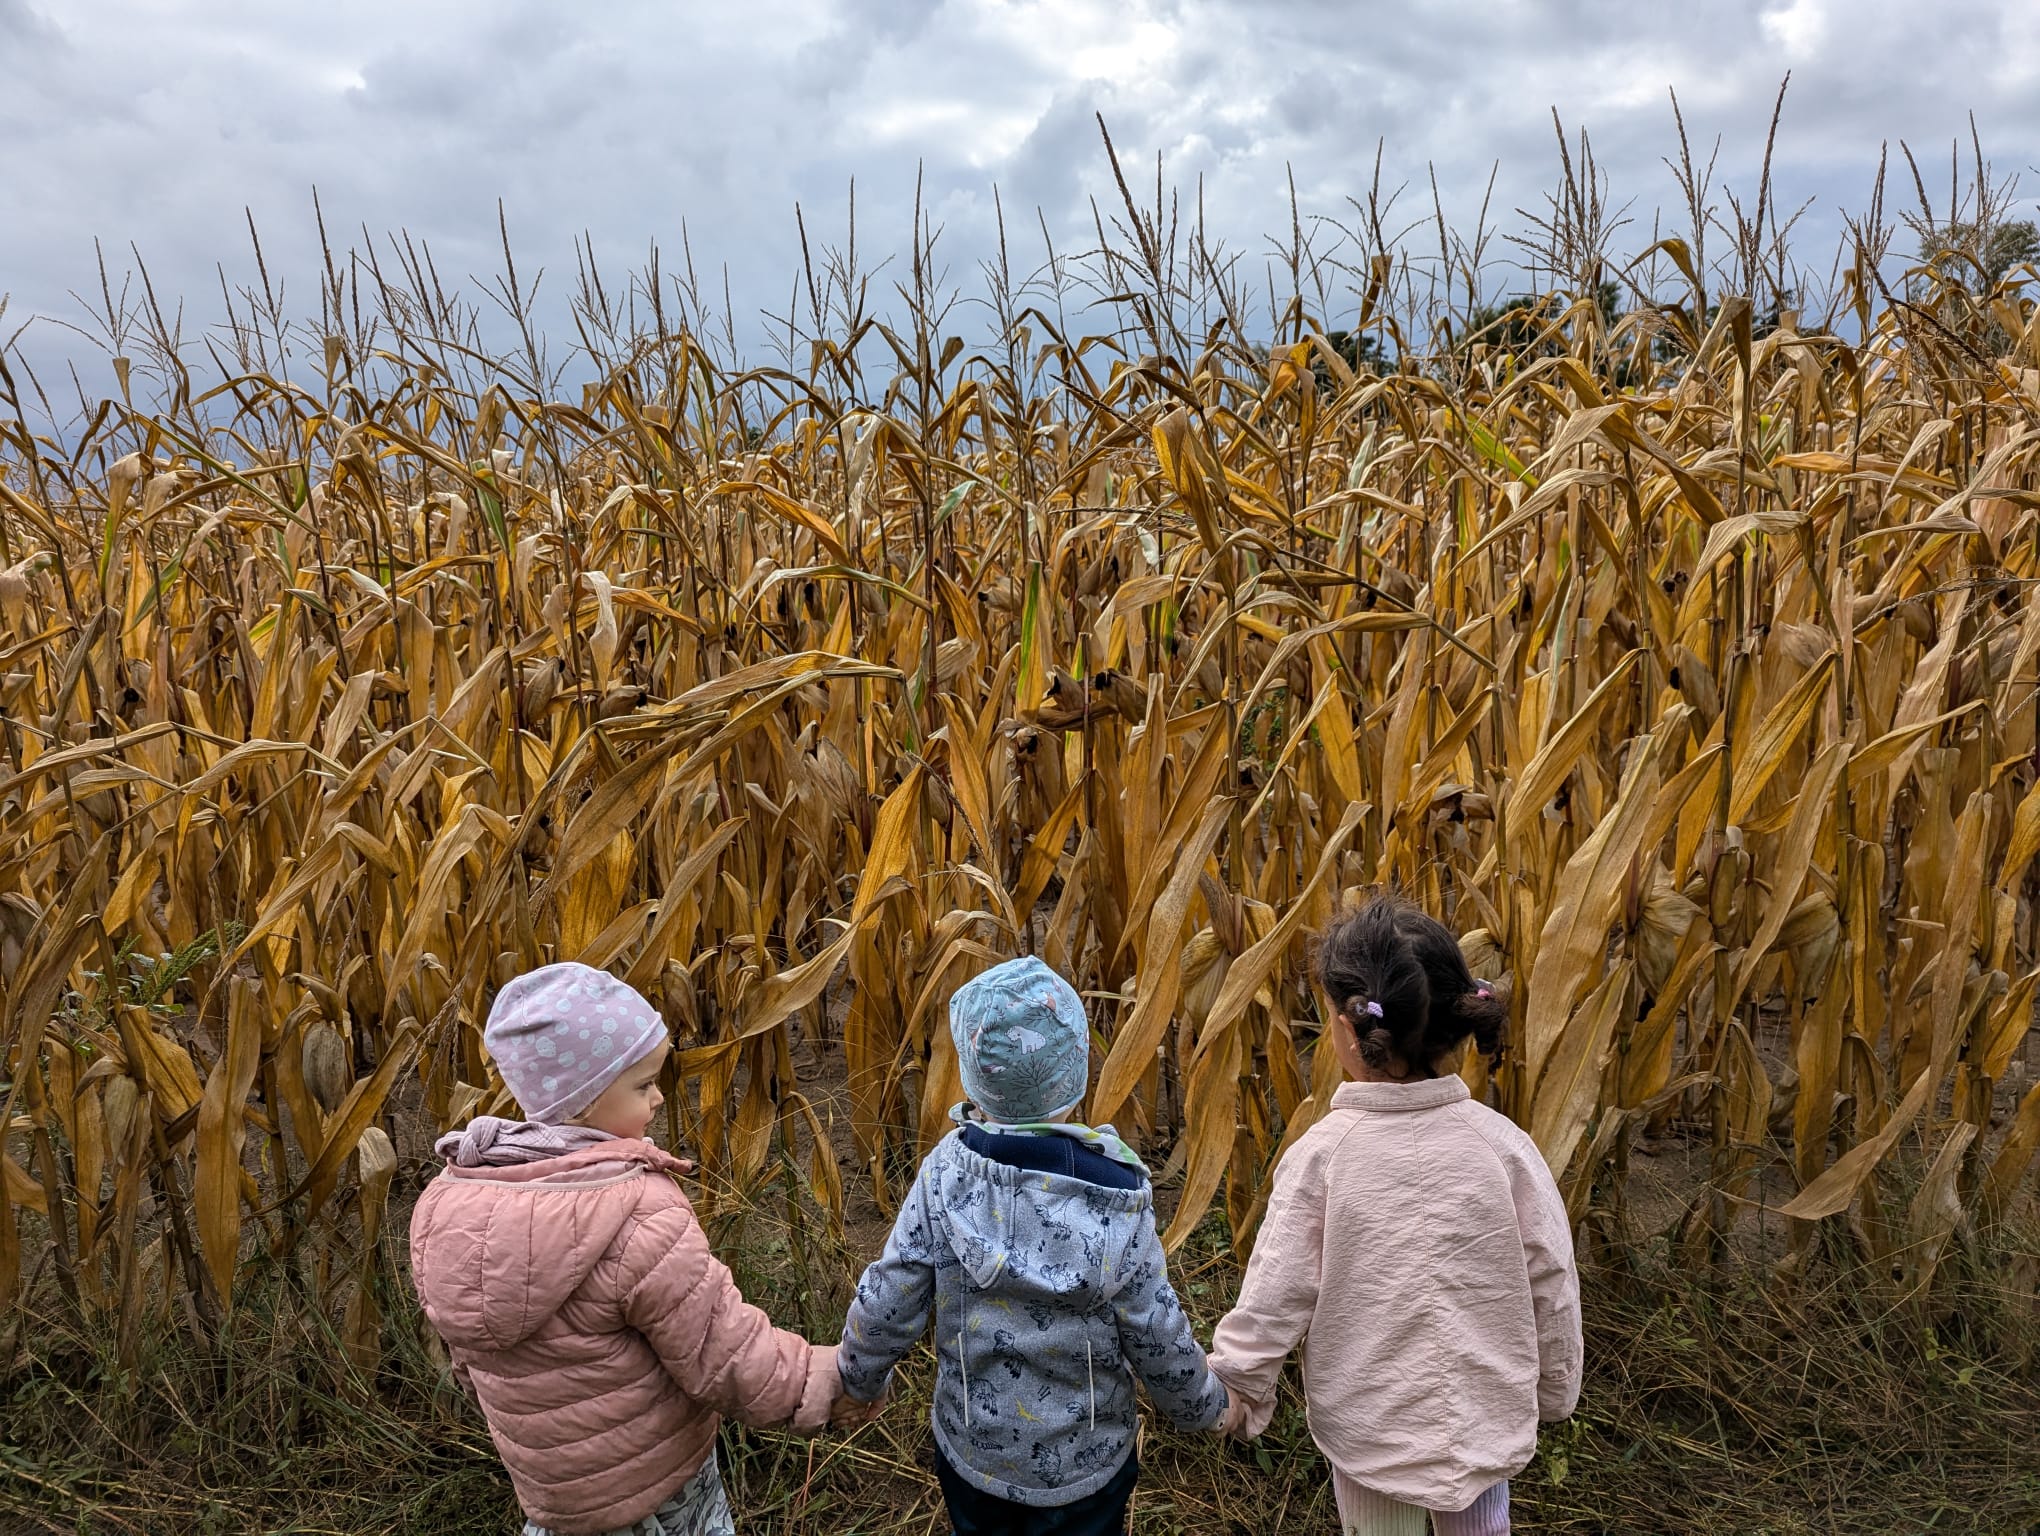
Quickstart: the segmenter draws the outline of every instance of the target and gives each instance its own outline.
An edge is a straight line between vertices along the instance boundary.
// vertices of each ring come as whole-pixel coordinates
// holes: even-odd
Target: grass
[[[1978,1236],[1945,1270],[1933,1312],[1924,1316],[1839,1243],[1819,1253],[1794,1285],[1762,1280],[1753,1266],[1700,1264],[1668,1239],[1584,1255],[1589,1380],[1576,1418],[1546,1432],[1539,1458],[1513,1485],[1518,1530],[1556,1533],[1699,1532],[1738,1536],[1937,1531],[2023,1536],[2040,1529],[2040,1379],[2040,1303],[2031,1286],[2040,1244],[2029,1227]],[[373,1381],[332,1372],[317,1310],[300,1307],[277,1270],[254,1273],[213,1356],[200,1356],[185,1329],[153,1329],[135,1370],[120,1371],[111,1345],[40,1316],[23,1336],[0,1406],[0,1531],[17,1532],[434,1536],[516,1530],[516,1505],[478,1414],[442,1376],[390,1242],[381,1271],[388,1294],[383,1367]],[[896,1406],[864,1431],[809,1440],[729,1426],[722,1445],[726,1480],[747,1536],[829,1530],[840,1536],[915,1536],[943,1530],[926,1425],[933,1363],[924,1345],[904,1369]],[[1138,1536],[1276,1532],[1328,1536],[1336,1529],[1326,1469],[1311,1443],[1293,1373],[1271,1431],[1250,1448],[1148,1424],[1133,1525]],[[711,1223],[748,1294],[784,1322],[832,1337],[856,1262],[800,1201],[743,1205]],[[1208,1218],[1173,1266],[1185,1302],[1205,1337],[1237,1289],[1238,1275],[1220,1217]]]
[[[1995,1255],[1978,1251],[1921,1341],[1916,1318],[1883,1276],[1840,1255],[1795,1288],[1781,1288],[1740,1267],[1721,1277],[1686,1265],[1663,1243],[1620,1264],[1589,1269],[1587,1323],[1590,1382],[1577,1418],[1546,1436],[1538,1464],[1519,1486],[1518,1511],[1528,1529],[1571,1532],[1686,1530],[1793,1536],[1818,1532],[1969,1531],[2021,1535],[2040,1526],[2040,1466],[2026,1450],[2040,1437],[2040,1387],[2031,1370],[2036,1329],[2033,1303],[1992,1278]],[[1978,1250],[2016,1242],[2004,1231]]]

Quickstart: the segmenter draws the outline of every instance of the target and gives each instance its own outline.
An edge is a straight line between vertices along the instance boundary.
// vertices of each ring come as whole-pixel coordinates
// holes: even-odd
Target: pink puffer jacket
[[[427,1318],[446,1341],[457,1372],[479,1401],[526,1516],[542,1526],[566,1532],[604,1531],[641,1520],[691,1477],[712,1452],[722,1413],[751,1425],[820,1429],[838,1392],[834,1345],[813,1346],[745,1302],[725,1266],[712,1255],[689,1203],[671,1176],[684,1165],[647,1141],[613,1140],[517,1166],[448,1167],[427,1186],[414,1211],[410,1235],[414,1279]]]

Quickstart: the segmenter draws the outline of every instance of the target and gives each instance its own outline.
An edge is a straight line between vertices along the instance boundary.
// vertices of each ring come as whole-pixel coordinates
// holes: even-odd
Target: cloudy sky
[[[2040,178],[2040,3],[1998,0],[1369,0],[350,0],[336,6],[233,0],[0,0],[0,291],[10,297],[0,336],[32,316],[79,317],[72,293],[96,288],[93,239],[105,241],[116,279],[139,247],[161,296],[183,295],[192,328],[217,318],[220,265],[235,285],[253,276],[243,208],[253,209],[271,265],[307,305],[314,294],[313,188],[344,243],[403,229],[429,241],[449,277],[492,272],[499,197],[524,269],[547,264],[554,294],[582,230],[606,259],[628,263],[655,239],[673,254],[685,219],[698,264],[729,279],[740,332],[755,333],[760,308],[784,306],[797,255],[796,201],[817,241],[839,241],[853,174],[865,252],[905,245],[918,163],[954,269],[964,273],[989,242],[996,183],[1012,222],[1082,245],[1091,197],[1111,192],[1094,113],[1151,186],[1155,153],[1186,188],[1202,177],[1208,222],[1256,258],[1286,224],[1289,170],[1305,211],[1340,214],[1369,181],[1378,140],[1391,182],[1409,181],[1411,211],[1427,209],[1434,166],[1448,220],[1470,223],[1497,162],[1496,211],[1507,224],[1554,179],[1551,109],[1590,132],[1616,202],[1632,202],[1642,225],[1677,193],[1661,158],[1675,149],[1667,88],[1675,88],[1702,148],[1719,135],[1726,184],[1751,187],[1774,94],[1791,69],[1776,177],[1786,205],[1813,198],[1804,255],[1821,269],[1841,212],[1863,208],[1882,141],[1909,140],[1945,189],[1950,144],[1974,116],[1999,173],[2021,172],[2028,208]],[[24,343],[44,359],[83,344],[40,322]]]

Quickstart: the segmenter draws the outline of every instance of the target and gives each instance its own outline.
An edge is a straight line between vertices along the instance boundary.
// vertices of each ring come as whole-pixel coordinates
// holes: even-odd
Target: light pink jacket
[[[1266,1428],[1283,1360],[1302,1337],[1306,1394],[1312,1437],[1340,1473],[1384,1495],[1436,1510],[1462,1510],[1492,1484],[1521,1472],[1535,1451],[1538,1421],[1563,1419],[1576,1407],[1583,1365],[1579,1294],[1569,1223],[1552,1175],[1532,1140],[1508,1119],[1472,1101],[1463,1080],[1454,1076],[1412,1084],[1346,1084],[1282,1159],[1236,1306],[1215,1331],[1210,1368],[1251,1405],[1247,1429]]]
[[[544,1527],[569,1532],[604,1531],[641,1520],[691,1477],[711,1453],[722,1413],[756,1426],[822,1427],[836,1395],[835,1345],[812,1346],[745,1302],[727,1270],[711,1253],[691,1207],[671,1176],[682,1165],[648,1141],[614,1140],[520,1166],[448,1167],[426,1187],[410,1227],[413,1275],[427,1318],[447,1343],[457,1372],[477,1397],[526,1516]]]

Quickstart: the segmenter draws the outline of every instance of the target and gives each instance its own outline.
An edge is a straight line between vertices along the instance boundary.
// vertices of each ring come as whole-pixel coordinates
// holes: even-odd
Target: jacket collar
[[[1332,1101],[1333,1108],[1393,1112],[1428,1110],[1467,1100],[1471,1097],[1467,1084],[1455,1073],[1436,1078],[1409,1083],[1377,1083],[1347,1082],[1336,1088]]]
[[[685,1164],[648,1140],[612,1138],[559,1155],[520,1165],[467,1167],[446,1164],[442,1176],[458,1180],[505,1184],[538,1184],[552,1182],[598,1182],[621,1174],[641,1171],[686,1172]]]
[[[1139,1177],[1131,1189],[1092,1181],[1078,1174],[1018,1166],[980,1153],[965,1141],[965,1126],[953,1129],[930,1155],[927,1164],[935,1164],[938,1158],[950,1169],[1004,1191],[1027,1190],[1080,1194],[1095,1213],[1134,1212],[1152,1208],[1153,1189],[1145,1176]]]

